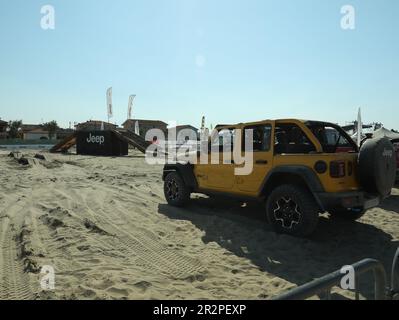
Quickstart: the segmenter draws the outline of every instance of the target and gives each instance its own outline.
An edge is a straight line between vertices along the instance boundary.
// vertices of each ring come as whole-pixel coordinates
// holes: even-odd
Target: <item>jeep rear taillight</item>
[[[334,161],[330,162],[330,176],[334,178],[340,178],[345,176],[346,168],[345,168],[346,166],[345,161]]]

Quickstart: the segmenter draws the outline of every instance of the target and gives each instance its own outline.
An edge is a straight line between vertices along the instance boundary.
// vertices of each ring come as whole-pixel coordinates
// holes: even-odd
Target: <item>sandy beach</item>
[[[128,157],[114,158],[88,157],[73,155],[59,155],[42,152],[46,160],[33,159],[36,151],[23,151],[30,165],[24,166],[8,156],[9,151],[0,151],[0,299],[270,299],[292,288],[364,258],[375,258],[381,260],[389,271],[394,253],[399,246],[399,189],[394,189],[393,195],[378,208],[370,210],[359,222],[350,222],[322,217],[317,233],[309,239],[300,239],[273,233],[265,222],[263,205],[255,203],[243,204],[239,202],[209,199],[197,194],[191,205],[183,209],[169,207],[163,197],[162,167],[146,165],[143,155],[133,152]],[[39,286],[41,266],[52,266],[55,271],[55,291],[43,291]],[[361,281],[361,296],[367,298],[373,297],[372,275]],[[336,289],[335,298],[351,297],[352,294]]]

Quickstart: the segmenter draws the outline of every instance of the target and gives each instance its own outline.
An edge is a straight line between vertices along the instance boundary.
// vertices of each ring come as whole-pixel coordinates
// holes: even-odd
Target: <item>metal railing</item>
[[[390,288],[389,297],[392,299],[399,300],[399,248],[398,248],[393,261],[391,275],[391,284]]]
[[[386,300],[399,299],[399,248],[395,255],[392,266],[391,279],[390,287],[387,286],[387,278],[385,269],[380,261],[373,259],[366,259],[358,262],[352,265],[355,272],[355,294],[356,300],[360,300],[359,289],[359,277],[366,272],[372,271],[374,275],[374,296],[376,300]],[[275,298],[275,300],[304,300],[317,295],[321,298],[326,299],[331,299],[331,294],[332,288],[340,285],[344,275],[340,269],[336,271],[290,291]]]

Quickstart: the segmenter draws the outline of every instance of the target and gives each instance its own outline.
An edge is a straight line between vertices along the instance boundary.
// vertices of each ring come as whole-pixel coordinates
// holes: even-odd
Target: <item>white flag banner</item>
[[[107,108],[108,118],[111,118],[113,115],[112,97],[112,87],[107,90]]]
[[[135,123],[135,133],[136,135],[140,135],[139,127],[139,123],[137,120]]]
[[[132,95],[129,97],[128,108],[128,119],[131,119],[132,117],[132,113],[133,103],[136,96],[137,95]]]

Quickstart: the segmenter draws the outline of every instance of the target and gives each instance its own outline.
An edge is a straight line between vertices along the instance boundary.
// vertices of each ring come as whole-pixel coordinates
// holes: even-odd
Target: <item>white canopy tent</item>
[[[399,133],[396,133],[385,128],[381,128],[373,132],[373,138],[381,138],[386,137],[391,140],[398,140],[399,142]]]
[[[371,133],[373,138],[381,138],[386,137],[392,141],[395,142],[399,142],[399,133],[394,132],[389,130],[385,128],[381,128],[373,132],[369,132]],[[355,134],[350,137],[355,141],[357,141],[357,133],[355,133]],[[367,133],[362,132],[362,140],[366,138]]]

